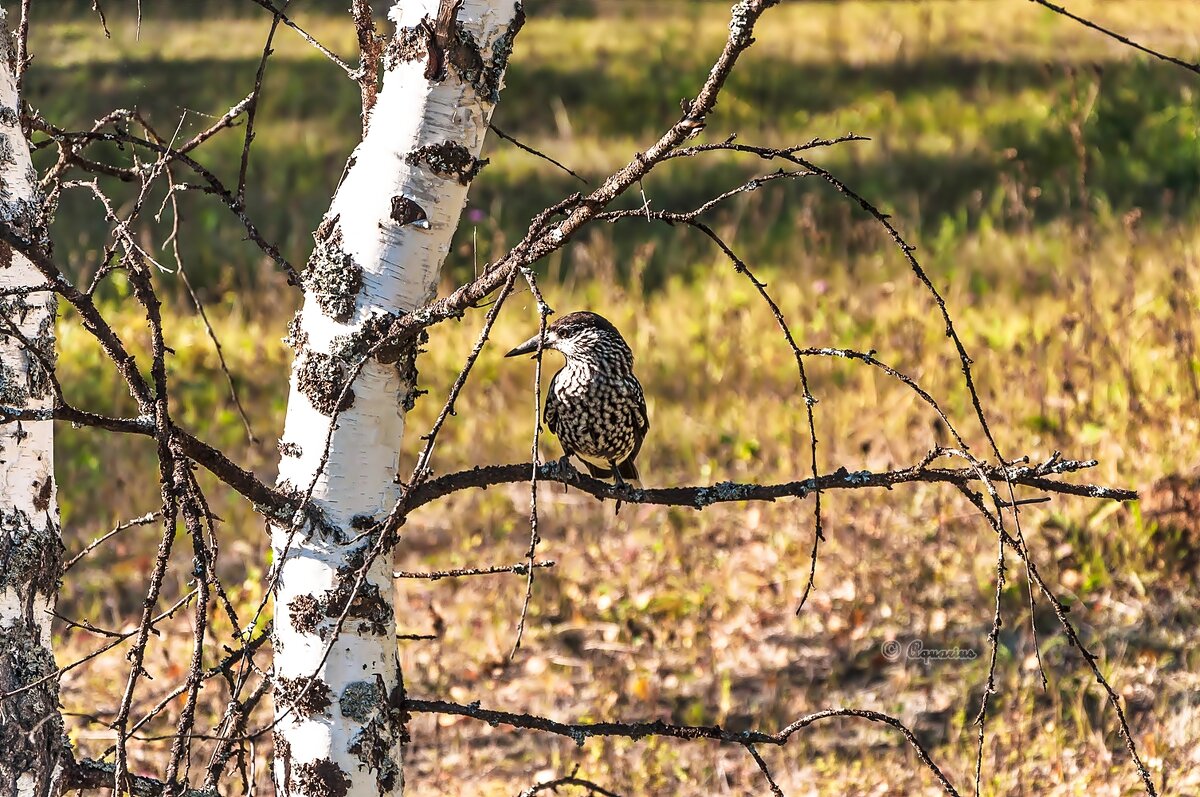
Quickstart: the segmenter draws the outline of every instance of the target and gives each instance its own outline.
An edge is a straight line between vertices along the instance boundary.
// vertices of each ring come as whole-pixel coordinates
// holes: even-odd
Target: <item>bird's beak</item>
[[[532,336],[531,338],[508,352],[504,357],[512,357],[527,354],[532,354],[536,355],[538,348],[540,334]],[[542,348],[550,348],[550,337],[548,334]]]

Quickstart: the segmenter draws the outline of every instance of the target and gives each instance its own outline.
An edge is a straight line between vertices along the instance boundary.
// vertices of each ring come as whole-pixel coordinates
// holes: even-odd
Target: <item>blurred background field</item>
[[[818,152],[814,158],[891,215],[944,295],[975,362],[981,395],[1004,453],[1099,459],[1087,480],[1145,490],[1140,507],[1058,498],[1021,514],[1031,547],[1122,696],[1140,748],[1164,793],[1200,792],[1200,661],[1195,650],[1200,531],[1194,510],[1200,449],[1200,233],[1200,81],[1186,71],[1146,59],[1023,0],[787,2],[768,15],[702,139],[780,145],[854,132],[871,138]],[[401,631],[439,634],[439,640],[400,643],[409,692],[576,719],[669,719],[775,730],[804,712],[844,704],[893,712],[914,726],[961,790],[968,790],[985,659],[929,665],[885,660],[880,645],[890,639],[984,651],[994,598],[995,546],[988,529],[951,490],[925,486],[829,496],[816,594],[796,618],[813,530],[808,502],[690,512],[629,507],[619,514],[574,493],[544,489],[542,555],[559,563],[537,577],[523,652],[507,665],[524,579],[398,583]],[[593,228],[541,267],[550,303],[561,312],[587,307],[613,318],[635,349],[653,424],[642,467],[651,486],[806,476],[809,444],[795,364],[766,307],[711,246],[692,231],[627,221]],[[702,79],[727,32],[724,2],[531,2],[494,123],[596,182],[655,138]],[[871,349],[929,389],[981,455],[986,449],[937,312],[879,226],[821,184],[775,181],[711,214],[713,224],[771,287],[801,344]],[[107,3],[109,40],[86,3],[35,3],[27,100],[56,125],[82,129],[111,108],[138,106],[164,135],[190,136],[250,92],[270,19],[248,4],[143,2],[140,24],[130,4]],[[299,297],[217,201],[192,193],[181,199],[183,263],[205,302],[258,438],[249,442],[206,334],[175,274],[163,273],[179,422],[270,479],[284,412],[290,352],[280,341]],[[1037,685],[1024,576],[1010,560],[999,682],[983,771],[985,794],[1128,794],[1137,786],[1108,709],[1043,602],[1035,613],[1051,688]],[[562,742],[474,724],[417,717],[409,763],[412,794],[513,794],[550,771],[592,777],[625,794],[752,794],[763,790],[743,750],[660,742]],[[265,78],[246,211],[298,266],[359,132],[357,87],[292,32],[280,30]],[[880,469],[912,463],[948,435],[903,387],[851,362],[810,361],[822,468]],[[536,309],[523,295],[513,298],[434,459],[437,472],[528,457],[533,368],[499,354],[536,327]],[[68,556],[120,521],[158,506],[152,444],[63,426],[56,453]],[[843,723],[817,728],[782,751],[764,751],[788,795],[937,791],[899,738]],[[532,213],[580,187],[571,177],[499,140],[491,140],[447,268],[447,288],[516,241]],[[396,565],[408,570],[518,561],[528,544],[527,488],[515,485],[424,508],[410,519]],[[137,618],[157,531],[125,531],[67,574],[59,612],[118,629]],[[1200,57],[1200,4],[1184,0],[1080,0],[1071,9],[1185,59]],[[718,156],[670,163],[641,186],[655,209],[686,209],[774,166],[749,157]],[[66,676],[63,697],[77,743],[90,754],[107,748],[124,660],[116,652]],[[60,322],[60,375],[75,405],[116,415],[135,411],[111,367],[69,313]],[[227,578],[238,606],[256,606],[266,565],[264,526],[246,503],[214,487]],[[433,331],[406,456],[429,425],[482,322],[482,311]],[[106,230],[94,199],[67,191],[53,229],[58,257],[81,279],[96,269]],[[295,0],[294,18],[350,62],[356,45],[344,3]],[[153,642],[145,704],[184,676],[190,629],[180,620]],[[204,146],[196,157],[223,177],[236,176],[241,130]],[[144,342],[145,326],[115,284],[103,298],[127,339]],[[99,643],[88,634],[61,628],[60,662]],[[136,763],[151,772],[168,744],[143,743]],[[170,232],[169,212],[143,235],[157,249]],[[223,685],[204,690],[207,710],[220,711]]]

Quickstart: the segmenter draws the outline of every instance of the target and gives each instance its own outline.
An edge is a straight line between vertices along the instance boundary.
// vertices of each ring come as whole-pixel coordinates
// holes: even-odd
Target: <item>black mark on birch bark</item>
[[[316,597],[310,594],[302,594],[293,598],[288,604],[288,608],[292,626],[297,632],[305,634],[316,634],[323,617],[319,602]]]
[[[0,783],[16,784],[20,775],[32,773],[49,775],[69,749],[58,708],[58,693],[57,680],[51,677],[57,670],[53,654],[41,644],[40,629],[26,619],[18,617],[0,627],[0,693],[13,693],[4,701],[4,721],[0,722],[0,747],[5,754],[0,760]],[[40,686],[24,688],[40,680]]]
[[[33,506],[39,512],[44,512],[48,510],[50,506],[50,502],[53,490],[53,479],[48,475],[39,485],[36,481],[33,485],[38,489],[33,498]]]
[[[398,195],[391,198],[391,209],[390,216],[398,225],[403,226],[414,223],[424,229],[429,229],[428,217],[426,212],[417,202],[403,195]]]
[[[26,376],[21,374],[17,370],[5,362],[0,362],[0,404],[11,407],[22,408],[27,404],[29,397]]]
[[[339,618],[345,611],[347,619],[360,620],[355,631],[362,634],[386,635],[394,625],[394,613],[392,607],[385,599],[379,587],[369,582],[363,582],[351,600],[347,610],[347,602],[355,581],[352,568],[339,568],[339,572],[345,569],[351,573],[342,577],[338,586],[331,590],[327,591],[321,602],[325,615],[330,618]]]
[[[320,679],[305,677],[294,678],[280,676],[275,679],[274,692],[277,705],[292,706],[304,717],[310,717],[314,715],[328,715],[328,711],[332,704],[332,692],[327,683]]]
[[[435,48],[433,25],[427,16],[414,26],[400,29],[386,48],[384,56],[385,69],[389,70],[394,68],[400,63],[417,61],[423,58],[429,58],[425,72],[426,79],[431,79],[441,71],[440,51]]]
[[[290,792],[292,785],[292,769],[291,762],[292,756],[290,742],[280,733],[276,731],[272,733],[274,752],[274,757],[282,772],[282,783],[285,792]]]
[[[444,141],[438,144],[427,145],[410,152],[406,157],[406,162],[411,165],[426,167],[439,177],[456,179],[461,185],[468,185],[488,161],[473,157],[467,149],[456,142]]]
[[[302,456],[302,447],[296,443],[285,441],[280,439],[277,444],[278,451],[283,456],[298,458]]]
[[[58,529],[53,523],[34,523],[29,515],[23,510],[15,508],[8,512],[0,512],[0,591],[11,589],[26,593],[33,591],[49,595],[56,594],[62,561],[62,547]]]
[[[441,0],[437,19],[434,25],[434,41],[441,53],[442,71],[431,78],[427,73],[426,78],[441,80],[445,78],[446,67],[451,66],[457,71],[464,82],[474,84],[478,79],[484,65],[479,46],[472,35],[464,28],[457,18],[464,0]]]
[[[349,792],[350,780],[346,774],[336,763],[329,759],[319,759],[313,762],[300,764],[294,767],[294,776],[292,780],[296,789],[312,797],[343,797]]]
[[[316,410],[328,416],[347,410],[353,404],[355,397],[353,389],[345,386],[349,374],[344,362],[339,358],[324,353],[309,351],[304,356],[297,375],[297,387],[310,401]]]

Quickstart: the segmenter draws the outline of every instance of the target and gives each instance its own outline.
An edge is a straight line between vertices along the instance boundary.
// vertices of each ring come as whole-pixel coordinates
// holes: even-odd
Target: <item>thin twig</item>
[[[499,128],[492,122],[489,126],[491,130],[497,134],[500,138],[513,144],[520,149],[546,161],[557,167],[561,170],[585,184],[588,184],[588,180],[580,175],[576,172],[553,158],[523,143],[505,132]]]
[[[539,318],[539,328],[537,350],[535,355],[534,396],[534,421],[531,450],[532,463],[530,481],[530,538],[527,552],[526,589],[513,646],[509,654],[509,662],[514,659],[522,641],[528,610],[532,597],[535,570],[534,565],[537,544],[540,540],[538,529],[537,483],[540,460],[539,444],[542,421],[542,405],[541,378],[548,317],[553,311],[544,300],[532,269],[521,269],[536,301]]]
[[[1200,63],[1187,62],[1175,57],[1160,52],[1145,46],[1123,35],[1080,16],[1074,14],[1063,7],[1044,0],[1029,0],[1058,14],[1066,17],[1084,26],[1097,31],[1121,43],[1159,59],[1176,65],[1200,75]]]
[[[82,559],[105,542],[117,534],[130,528],[147,525],[159,519],[163,513],[160,509],[132,519],[119,524],[107,533],[96,539],[77,554],[67,561],[63,568],[64,575],[69,571]]]

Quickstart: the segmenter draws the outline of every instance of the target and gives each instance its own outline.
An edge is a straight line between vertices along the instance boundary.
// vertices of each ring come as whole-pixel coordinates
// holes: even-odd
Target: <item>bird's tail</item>
[[[622,479],[636,489],[643,489],[638,470],[632,458],[630,458],[619,464],[617,470]]]

